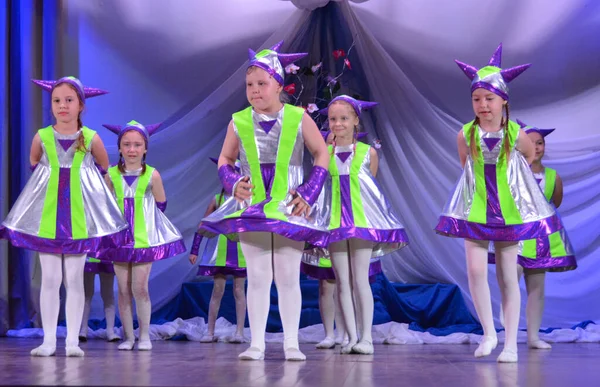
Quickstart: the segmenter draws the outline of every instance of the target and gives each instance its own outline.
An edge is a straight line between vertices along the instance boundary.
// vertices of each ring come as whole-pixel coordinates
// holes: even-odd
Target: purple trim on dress
[[[325,267],[320,267],[301,262],[301,272],[311,278],[319,280],[336,280],[335,273],[333,267],[329,268]],[[369,268],[369,279],[370,283],[374,283],[378,274],[382,273],[381,261],[379,260],[370,263]]]
[[[336,155],[340,160],[344,164],[353,152],[349,151],[351,152],[342,152],[336,153]]]
[[[533,259],[524,257],[518,254],[518,264],[526,269],[545,269],[552,272],[559,272],[573,270],[577,268],[577,264],[576,257],[572,255],[561,257],[546,257]],[[495,264],[496,262],[494,253],[488,253],[488,264]]]
[[[341,209],[341,213],[340,226],[343,228],[351,227],[354,226],[354,220],[353,216],[351,196],[350,179],[350,175],[339,175],[340,187]]]
[[[237,268],[217,266],[198,266],[198,270],[197,275],[200,276],[209,276],[213,277],[218,274],[226,276],[231,275],[234,277],[247,277],[247,273],[245,268]]]
[[[313,265],[308,264],[304,262],[301,262],[301,272],[311,278],[319,280],[336,280],[334,269],[331,267],[321,267]]]
[[[126,183],[131,187],[134,182],[135,182],[138,177],[139,176],[133,175],[124,175],[123,177]]]
[[[272,186],[275,174],[275,163],[266,163],[260,165],[261,173],[266,194],[266,199],[249,207],[244,213],[249,216],[262,218],[266,218],[264,211],[264,207],[271,199],[270,193]]]
[[[79,240],[67,239],[49,239],[23,233],[3,227],[0,230],[0,238],[9,240],[13,246],[27,249],[35,251],[56,254],[81,254],[85,253],[90,254],[99,250],[103,249],[120,247],[129,243],[131,236],[129,229],[125,229],[113,234],[104,236]]]
[[[409,243],[408,237],[404,229],[380,230],[357,227],[353,226],[351,227],[338,228],[330,231],[329,243],[332,243],[346,240],[354,238],[379,243],[384,243],[392,245],[398,245],[394,247],[398,249],[403,247]]]
[[[60,168],[59,175],[57,201],[56,228],[56,233],[55,235],[56,239],[72,239],[71,205],[70,186],[70,175],[71,171],[70,168]]]
[[[269,120],[267,121],[260,121],[259,124],[260,126],[266,134],[269,134],[270,131],[273,127],[277,120]]]
[[[536,257],[547,257],[551,256],[550,249],[550,243],[549,236],[544,236],[536,239]]]
[[[225,266],[230,267],[239,267],[238,256],[238,243],[232,241],[228,239],[227,238],[226,245],[226,262]]]
[[[505,221],[503,217],[499,201],[497,182],[497,173],[495,164],[485,164],[484,171],[487,195],[486,223],[494,225],[505,225]]]
[[[128,246],[133,247],[135,240],[135,225],[134,216],[135,198],[124,198],[124,217],[128,224],[129,224],[132,238]]]
[[[94,273],[98,273],[115,274],[114,269],[114,267],[112,263],[100,262],[86,262],[84,269],[85,272]]]
[[[245,211],[240,218],[229,218],[214,222],[203,221],[198,231],[204,235],[210,237],[221,234],[226,235],[248,232],[265,232],[274,233],[296,241],[305,241],[318,247],[326,247],[328,240],[328,232],[313,229],[296,225],[280,220],[252,217],[248,217]]]
[[[101,165],[95,162],[94,164],[97,168],[102,176],[105,176],[107,174],[107,170],[102,167]]]
[[[482,224],[453,218],[446,216],[440,216],[438,224],[434,229],[439,235],[478,240],[503,241],[518,241],[522,240],[533,239],[559,231],[563,228],[559,217],[556,214],[548,218],[543,219],[539,221],[516,225],[494,225]]]
[[[319,166],[313,166],[311,173],[308,179],[301,185],[296,189],[297,194],[301,196],[308,204],[312,206],[317,199],[321,191],[325,181],[329,174],[327,169]]]
[[[68,151],[75,141],[76,140],[68,139],[58,139],[59,144],[60,144],[64,151]]]
[[[38,163],[34,165],[30,165],[30,171],[33,172],[34,172],[37,167],[38,167],[39,163]]]
[[[187,251],[184,242],[181,240],[176,241],[161,245],[145,248],[122,247],[109,249],[99,250],[89,255],[93,257],[106,261],[118,263],[144,263],[153,262],[175,256]]]
[[[218,170],[218,175],[223,187],[228,195],[233,195],[233,189],[238,182],[244,177],[236,172],[235,168],[228,164],[223,164]]]
[[[491,152],[498,143],[499,142],[501,141],[501,138],[491,138],[485,137],[487,138],[483,138],[483,140],[487,147],[490,152]]]

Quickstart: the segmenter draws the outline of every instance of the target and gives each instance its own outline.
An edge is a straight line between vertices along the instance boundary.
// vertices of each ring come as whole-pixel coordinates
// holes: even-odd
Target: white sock
[[[64,282],[67,295],[65,307],[67,331],[66,344],[67,347],[78,347],[79,343],[79,333],[81,326],[85,301],[84,282],[83,274],[86,258],[86,254],[71,255],[65,254],[63,259],[64,271]],[[73,350],[71,356],[84,356],[77,350]]]
[[[100,284],[101,296],[103,301],[106,323],[107,339],[110,340],[119,337],[114,333],[115,317],[115,312],[114,285],[114,281],[115,275],[107,273],[99,273],[100,280]]]
[[[351,269],[353,284],[352,288],[355,296],[358,325],[360,328],[360,342],[366,341],[372,345],[372,327],[374,311],[374,301],[369,279],[369,269],[372,250],[372,242],[356,239],[350,239],[350,255]]]
[[[348,241],[343,241],[330,244],[329,249],[336,278],[337,295],[340,305],[343,324],[348,335],[349,342],[347,346],[350,347],[357,343],[358,339],[357,334],[355,312],[354,304],[352,295],[351,276],[351,270],[350,259],[348,251]]]
[[[131,264],[114,263],[114,268],[118,285],[118,307],[124,336],[123,339],[126,343],[119,344],[119,349],[132,349],[135,341],[133,326],[133,314],[132,307],[133,297],[131,288],[132,280],[132,275]],[[131,344],[126,345],[127,342]]]
[[[521,301],[517,270],[517,262],[518,244],[515,242],[495,242],[496,252],[495,250],[496,260],[496,271],[498,282],[502,296],[502,301],[505,324],[505,337],[504,348],[516,353],[517,351],[517,338],[520,314],[520,301]]]
[[[148,290],[148,284],[152,263],[144,263],[142,264],[136,264],[132,265],[132,292],[135,300],[139,331],[139,338],[140,342],[150,342],[149,329],[151,314],[151,302]],[[141,348],[138,344],[138,349],[147,349],[145,348]]]
[[[209,305],[208,321],[208,325],[207,334],[213,336],[214,336],[215,328],[216,321],[225,289],[226,284],[226,280],[225,276],[221,275],[214,276],[213,288]]]
[[[236,308],[236,335],[243,337],[246,315],[246,301],[245,286],[246,278],[242,277],[234,277],[234,289],[233,289]]]
[[[62,255],[57,254],[39,253],[42,275],[40,294],[40,311],[44,336],[43,344],[31,353],[35,356],[50,356],[54,353],[56,346],[56,333],[60,302],[59,292],[63,277],[62,270]]]
[[[325,338],[334,338],[334,324],[336,309],[334,298],[334,294],[336,291],[336,286],[335,281],[327,280],[319,280],[319,308],[325,332]]]
[[[94,293],[95,277],[95,273],[91,272],[84,272],[84,292],[85,296],[84,303],[84,307],[81,326],[79,334],[80,336],[87,337],[88,329],[88,324],[91,306],[92,301]]]

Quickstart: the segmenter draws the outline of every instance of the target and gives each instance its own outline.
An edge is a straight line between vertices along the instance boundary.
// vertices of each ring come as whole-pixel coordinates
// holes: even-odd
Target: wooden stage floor
[[[34,358],[29,355],[30,350],[41,343],[41,339],[0,338],[0,385],[170,386],[306,386],[315,387],[362,386],[434,386],[438,387],[462,386],[494,387],[509,386],[573,386],[598,385],[600,378],[600,344],[555,344],[550,351],[530,350],[524,345],[519,346],[519,364],[498,364],[495,360],[500,351],[498,347],[490,357],[476,360],[472,355],[476,345],[408,345],[392,346],[376,345],[374,356],[340,355],[337,350],[316,350],[312,344],[300,346],[309,359],[305,362],[285,362],[280,344],[268,344],[266,360],[257,362],[239,361],[237,356],[248,344],[236,345],[219,343],[211,344],[183,341],[169,341],[153,342],[154,348],[151,352],[125,352],[116,350],[118,343],[109,343],[99,340],[91,340],[81,345],[86,352],[85,358],[65,358],[64,353],[64,339],[59,341],[57,355],[49,358]]]

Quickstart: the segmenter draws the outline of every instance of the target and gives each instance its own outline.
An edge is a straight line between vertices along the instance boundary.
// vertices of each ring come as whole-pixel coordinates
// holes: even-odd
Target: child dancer
[[[97,258],[113,262],[117,280],[119,293],[118,304],[125,337],[125,341],[118,346],[118,350],[132,350],[135,342],[133,327],[132,298],[135,298],[139,329],[139,339],[138,350],[151,350],[152,346],[149,335],[149,328],[151,312],[151,303],[148,292],[148,281],[153,262],[178,255],[186,251],[180,232],[164,214],[167,204],[166,196],[161,177],[157,170],[145,163],[149,140],[161,124],[145,126],[135,121],[131,121],[124,126],[114,125],[103,125],[118,136],[119,160],[117,165],[109,168],[108,173],[110,185],[114,192],[120,209],[131,226],[135,242],[133,245],[96,253]]]
[[[517,276],[517,241],[545,236],[561,228],[560,222],[553,209],[544,198],[529,167],[535,152],[531,141],[517,123],[509,120],[508,95],[508,83],[528,68],[529,64],[519,66],[504,70],[500,68],[502,45],[499,45],[486,67],[478,69],[458,61],[458,65],[471,80],[471,94],[475,120],[463,126],[457,137],[460,161],[464,169],[452,196],[445,207],[435,230],[442,235],[465,238],[465,245],[469,286],[477,314],[484,330],[484,336],[474,355],[478,357],[487,356],[498,344],[493,322],[489,286],[487,280],[487,258],[489,241],[493,240],[496,247],[497,279],[501,289],[503,307],[506,313],[506,337],[503,351],[498,358],[498,362],[514,362],[518,361],[517,348],[517,336],[520,306],[520,294]]]
[[[52,113],[56,120],[55,124],[39,130],[33,139],[30,156],[33,173],[7,217],[0,228],[0,236],[8,240],[15,246],[38,251],[42,270],[42,282],[40,296],[40,305],[44,338],[43,344],[31,351],[31,356],[53,356],[56,349],[56,329],[60,304],[59,290],[63,280],[67,291],[66,310],[67,333],[66,356],[83,356],[84,352],[79,347],[78,336],[84,305],[83,273],[87,253],[103,248],[125,244],[127,240],[128,228],[94,161],[104,170],[108,167],[108,157],[102,141],[95,131],[83,126],[81,116],[86,99],[107,93],[101,90],[84,86],[76,77],[64,77],[56,81],[33,80],[37,85],[50,92],[52,97]]]
[[[120,340],[120,337],[114,333],[115,315],[114,290],[114,281],[115,273],[112,263],[105,263],[93,258],[88,258],[84,268],[84,279],[85,301],[81,328],[79,334],[79,342],[87,342],[88,322],[92,300],[95,289],[95,277],[98,273],[100,280],[100,290],[105,312],[107,341],[112,342]]]
[[[215,277],[209,308],[207,333],[201,338],[200,343],[209,343],[217,341],[215,334],[215,325],[225,288],[227,275],[232,275],[234,279],[234,285],[233,289],[236,306],[236,331],[233,337],[228,340],[229,343],[242,343],[246,341],[243,335],[246,313],[245,283],[246,279],[246,261],[239,244],[229,240],[223,235],[219,235],[217,238],[213,238],[206,244],[203,256],[198,268],[198,275]],[[219,208],[228,197],[223,190],[211,201],[204,216],[208,216]],[[189,259],[192,264],[196,263],[202,238],[201,234],[196,233],[194,239]],[[210,158],[216,164],[219,160]]]
[[[358,127],[362,110],[370,108],[378,104],[373,102],[360,101],[346,95],[341,95],[333,99],[322,113],[328,115],[329,126],[334,135],[333,144],[330,148],[330,157],[329,171],[332,180],[331,189],[331,208],[329,249],[335,273],[344,324],[349,337],[349,343],[341,348],[341,353],[372,354],[374,350],[371,332],[374,308],[374,303],[369,280],[369,265],[372,257],[380,257],[404,246],[409,242],[403,227],[386,200],[375,178],[378,170],[378,157],[376,151],[368,145],[357,141]],[[354,293],[361,320],[358,324],[361,328],[360,341],[357,333],[353,300]]]
[[[226,194],[234,196],[201,222],[199,231],[205,235],[226,234],[233,238],[239,237],[247,265],[248,279],[248,313],[252,339],[250,348],[241,354],[240,359],[255,360],[264,359],[266,323],[270,305],[270,287],[274,278],[278,291],[279,307],[284,333],[285,360],[305,360],[305,355],[299,350],[298,331],[301,307],[301,295],[299,281],[299,269],[305,241],[323,247],[327,241],[326,209],[314,205],[327,175],[327,148],[315,123],[301,108],[281,103],[285,66],[307,54],[283,54],[278,52],[283,41],[270,48],[257,53],[249,51],[250,60],[246,77],[246,95],[251,106],[235,114],[229,125],[219,161],[219,175]],[[305,144],[316,161],[310,176],[303,184],[304,174],[302,165]],[[241,163],[241,175],[235,171],[234,165],[239,154]]]
[[[573,270],[577,268],[576,258],[565,229],[564,228],[548,236],[519,242],[518,257],[518,280],[525,274],[525,280],[527,292],[526,313],[528,341],[528,346],[533,349],[551,349],[551,345],[539,338],[539,333],[544,308],[545,286],[545,271],[558,272]],[[545,137],[554,131],[554,129],[542,129],[528,125],[518,120],[516,121],[533,142],[535,149],[535,156],[531,169],[547,201],[558,208],[562,202],[563,194],[563,188],[562,181],[556,170],[544,166],[542,162],[545,152]],[[492,251],[490,255],[490,263],[495,263],[495,255]],[[501,310],[500,319],[503,323],[503,314]]]

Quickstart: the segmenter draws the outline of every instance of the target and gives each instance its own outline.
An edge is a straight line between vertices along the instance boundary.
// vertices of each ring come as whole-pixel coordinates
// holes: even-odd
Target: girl
[[[387,202],[375,178],[378,170],[378,157],[376,151],[368,145],[356,141],[362,110],[370,108],[378,104],[373,102],[360,101],[346,95],[341,95],[333,99],[322,113],[328,115],[329,126],[334,135],[333,144],[330,148],[330,156],[329,172],[331,176],[331,208],[329,250],[334,268],[344,325],[349,337],[349,343],[341,348],[341,354],[357,353],[362,354],[372,354],[374,350],[371,333],[374,303],[369,280],[369,265],[372,257],[379,257],[405,246],[408,242],[408,238],[401,224]],[[356,301],[362,319],[357,323],[361,327],[360,340],[357,333],[353,297]]]
[[[463,171],[451,199],[447,202],[435,231],[442,235],[465,238],[465,245],[469,286],[476,311],[483,328],[484,336],[474,355],[478,357],[487,356],[498,344],[493,322],[489,286],[487,280],[487,252],[490,239],[495,242],[497,257],[497,276],[502,296],[502,302],[506,315],[506,337],[503,351],[498,358],[498,362],[514,362],[518,361],[517,348],[517,336],[520,306],[520,294],[517,276],[517,241],[544,236],[561,228],[560,222],[553,209],[544,198],[528,166],[534,159],[534,146],[518,124],[509,120],[508,95],[508,83],[528,68],[529,64],[519,66],[504,70],[500,69],[502,46],[500,44],[486,67],[478,70],[472,66],[456,61],[465,74],[472,80],[471,89],[473,110],[476,116],[475,120],[463,126],[457,137],[459,155]]]
[[[234,279],[234,285],[233,289],[236,306],[236,314],[237,320],[236,331],[233,337],[228,340],[229,343],[242,343],[246,341],[243,335],[246,313],[245,283],[246,275],[246,261],[239,244],[228,240],[224,235],[220,235],[216,238],[212,238],[206,245],[202,259],[198,268],[198,275],[215,277],[209,308],[207,333],[201,338],[200,343],[210,343],[218,340],[214,335],[215,325],[225,288],[227,275],[232,275]],[[227,198],[223,189],[211,202],[204,216],[208,216],[219,208]],[[194,239],[189,259],[192,264],[196,262],[202,238],[201,234],[196,233]],[[216,164],[219,160],[210,158]]]
[[[551,345],[539,338],[539,333],[544,308],[545,276],[546,271],[557,272],[573,270],[577,268],[577,264],[574,253],[565,229],[563,229],[548,236],[519,242],[518,257],[518,280],[525,274],[525,280],[527,292],[526,313],[528,341],[528,346],[533,349],[551,349]],[[547,201],[558,208],[562,202],[563,192],[562,180],[555,170],[544,166],[541,161],[545,153],[545,137],[554,131],[554,129],[541,129],[527,125],[517,119],[517,122],[534,144],[535,154],[531,169]],[[492,251],[490,255],[490,263],[495,263],[495,255]],[[503,323],[503,314],[501,310],[500,319]]]
[[[118,346],[118,350],[132,350],[135,342],[133,327],[132,298],[135,298],[139,329],[139,339],[138,350],[152,350],[149,334],[151,304],[148,292],[148,283],[152,262],[175,256],[186,251],[180,232],[164,214],[167,204],[166,196],[161,177],[157,170],[145,163],[149,139],[156,131],[161,124],[145,126],[135,121],[131,121],[124,126],[114,125],[102,125],[118,135],[119,163],[108,170],[109,184],[114,193],[120,208],[133,231],[134,244],[115,249],[96,252],[96,258],[113,262],[117,280],[119,293],[118,304],[125,337],[125,341]]]
[[[30,155],[30,160],[33,171],[32,175],[0,228],[0,236],[8,240],[15,246],[38,251],[42,270],[42,282],[40,296],[40,305],[44,338],[43,344],[31,351],[31,356],[53,356],[56,349],[56,329],[60,304],[59,290],[63,280],[67,291],[66,310],[67,333],[66,356],[83,356],[84,352],[79,347],[78,336],[84,305],[84,293],[83,274],[87,253],[103,248],[119,246],[127,242],[128,226],[123,218],[94,161],[105,171],[108,166],[108,156],[100,138],[94,131],[82,125],[81,116],[86,99],[107,93],[98,89],[86,87],[75,77],[65,77],[55,81],[33,81],[52,95],[52,112],[56,120],[55,124],[39,130],[33,139]]]
[[[219,161],[219,176],[226,194],[234,196],[227,200],[214,212],[202,220],[199,230],[206,237],[221,234],[240,240],[243,253],[247,259],[248,283],[248,313],[252,339],[250,348],[238,356],[244,360],[264,359],[266,322],[269,311],[271,283],[274,277],[278,292],[279,307],[284,333],[285,360],[306,360],[305,355],[299,350],[298,331],[301,307],[301,295],[299,281],[299,269],[305,241],[324,247],[327,240],[326,209],[314,205],[327,175],[327,148],[315,123],[302,109],[281,102],[285,66],[307,54],[282,54],[278,52],[283,41],[270,48],[257,53],[249,51],[250,60],[246,76],[246,95],[251,106],[235,114],[229,125]],[[305,144],[315,160],[311,175],[302,183],[304,176],[302,165]],[[234,164],[239,154],[241,163],[241,174],[235,171]]]
[[[319,282],[319,309],[325,332],[325,338],[315,346],[318,349],[329,349],[334,348],[336,344],[348,345],[349,340],[344,324],[341,312],[341,308],[337,292],[335,274],[332,265],[331,260],[325,257],[320,257],[316,259],[312,254],[304,254],[302,259],[301,272],[310,277],[317,279]],[[377,274],[382,273],[381,264],[379,258],[372,258],[369,268],[369,274],[370,282],[374,281]],[[359,321],[362,321],[361,312],[357,307],[356,313]],[[334,323],[337,329],[337,337],[334,337]]]
[[[105,312],[107,341],[112,342],[120,340],[120,337],[114,333],[115,316],[114,293],[114,282],[115,272],[112,264],[108,263],[104,263],[99,260],[92,258],[88,258],[84,268],[84,279],[85,301],[81,328],[79,334],[79,342],[87,342],[88,322],[92,299],[94,294],[95,286],[95,277],[98,273],[100,280],[100,290]]]

